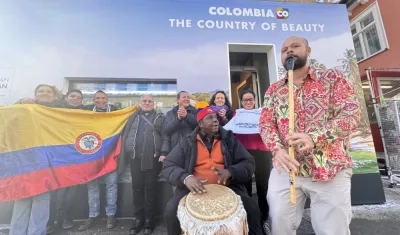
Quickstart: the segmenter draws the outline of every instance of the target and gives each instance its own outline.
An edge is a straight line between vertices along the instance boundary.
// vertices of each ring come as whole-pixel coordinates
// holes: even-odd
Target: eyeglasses
[[[140,102],[145,103],[150,103],[150,104],[154,102],[151,100],[143,100]]]
[[[243,102],[254,102],[254,99],[245,99],[243,100],[241,101]]]

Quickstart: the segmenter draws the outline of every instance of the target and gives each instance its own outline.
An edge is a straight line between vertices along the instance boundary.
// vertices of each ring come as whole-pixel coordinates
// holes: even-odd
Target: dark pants
[[[268,152],[256,150],[248,150],[249,153],[254,157],[256,166],[255,173],[256,186],[258,199],[258,203],[262,218],[263,221],[268,219],[269,211],[269,206],[266,198],[268,190],[268,183],[270,175],[272,168],[272,156],[271,152]],[[247,190],[249,195],[252,195],[252,181],[249,181],[246,185]]]
[[[56,190],[51,192],[50,207],[50,213],[49,224],[54,224],[54,221],[58,219],[57,217],[62,213],[63,216],[71,220],[71,214],[74,208],[73,207],[75,203],[74,200],[75,195],[77,190],[77,186],[71,186],[73,187],[69,187]],[[57,222],[61,223],[61,220]]]
[[[153,169],[144,171],[141,170],[141,159],[134,159],[130,161],[130,166],[132,179],[133,199],[133,205],[134,217],[142,219],[154,219],[157,194],[157,181],[160,168],[160,163],[158,162],[158,158],[151,157],[155,158],[153,164]]]
[[[182,231],[181,230],[179,221],[177,217],[177,213],[178,205],[180,201],[183,197],[189,193],[189,191],[186,187],[184,188],[176,188],[175,194],[168,202],[164,211],[164,217],[168,235],[180,235]],[[261,235],[263,234],[261,226],[261,219],[259,210],[255,201],[248,196],[246,191],[238,187],[233,186],[229,188],[231,188],[234,192],[240,196],[247,214],[248,225],[250,230],[249,235]]]

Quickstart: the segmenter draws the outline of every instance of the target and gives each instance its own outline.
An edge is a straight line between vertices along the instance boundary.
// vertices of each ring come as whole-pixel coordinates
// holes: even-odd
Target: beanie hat
[[[205,117],[209,114],[215,114],[216,112],[210,107],[206,107],[204,108],[197,113],[197,122],[199,122]]]

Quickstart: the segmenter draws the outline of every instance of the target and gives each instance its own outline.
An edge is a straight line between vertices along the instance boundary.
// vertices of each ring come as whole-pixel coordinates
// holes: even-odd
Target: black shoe
[[[151,219],[146,219],[144,225],[144,234],[147,235],[152,234],[154,229],[154,221]]]
[[[94,225],[98,222],[100,221],[100,216],[96,216],[98,217],[89,217],[80,227],[79,225],[78,231],[81,231],[86,230],[93,226]]]
[[[117,220],[116,220],[115,216],[108,216],[106,226],[107,229],[111,229],[115,228],[117,224]]]
[[[50,234],[54,232],[54,225],[47,225],[46,230],[46,234]]]
[[[142,220],[138,218],[134,217],[133,220],[133,226],[130,230],[129,235],[134,235],[139,234],[143,227],[143,220]]]
[[[74,224],[72,220],[67,218],[63,218],[61,225],[62,228],[65,229],[69,229],[75,226],[74,225]]]

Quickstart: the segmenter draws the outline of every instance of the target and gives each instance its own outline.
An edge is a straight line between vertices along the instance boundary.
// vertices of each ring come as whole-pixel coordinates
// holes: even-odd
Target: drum
[[[248,230],[247,215],[240,197],[231,189],[225,186],[214,184],[205,185],[207,192],[203,194],[194,194],[190,193],[186,196],[182,198],[179,204],[177,215],[184,235],[248,235]]]

